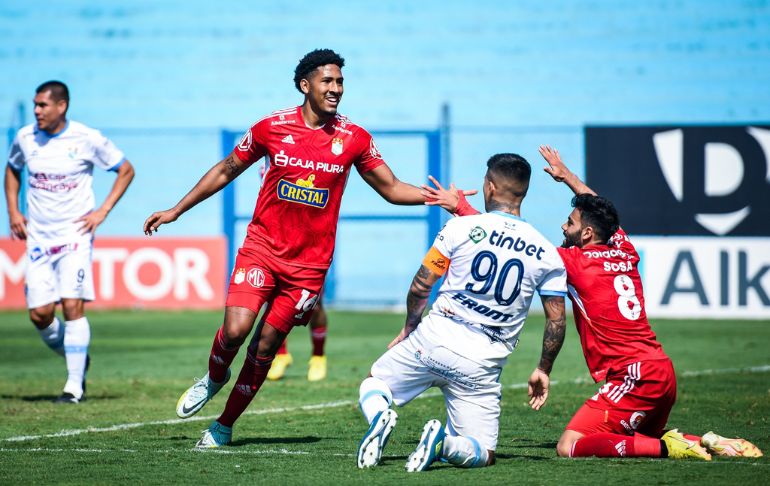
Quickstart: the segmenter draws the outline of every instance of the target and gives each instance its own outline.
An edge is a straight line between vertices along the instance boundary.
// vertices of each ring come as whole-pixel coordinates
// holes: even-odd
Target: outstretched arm
[[[217,192],[245,171],[249,164],[240,160],[232,151],[227,157],[213,166],[198,182],[173,208],[153,213],[145,222],[143,228],[145,234],[151,235],[163,224],[171,223],[188,210]]]
[[[528,394],[530,398],[529,403],[533,409],[538,410],[544,405],[548,397],[550,382],[549,376],[556,358],[563,344],[566,331],[566,320],[564,296],[541,296],[546,319],[541,356],[540,362],[529,378]]]
[[[586,193],[596,195],[596,193],[590,188],[573,173],[564,164],[558,151],[547,145],[544,145],[539,147],[539,151],[548,164],[548,166],[544,167],[544,171],[550,175],[556,182],[564,182],[572,190],[574,194],[582,194]]]
[[[432,288],[441,276],[435,273],[423,264],[414,277],[407,296],[407,313],[404,327],[400,333],[388,346],[389,349],[397,344],[407,337],[410,333],[416,329],[422,319],[423,313],[427,305]]]
[[[474,190],[462,191],[458,190],[452,182],[447,191],[433,176],[429,175],[427,179],[436,187],[432,187],[424,184],[422,186],[422,193],[426,200],[426,205],[437,205],[451,213],[460,216],[465,216],[481,213],[471,206],[465,197],[469,195],[475,195],[478,191]]]
[[[79,218],[76,222],[82,222],[80,229],[81,234],[90,233],[94,233],[97,227],[105,220],[107,216],[126,191],[135,174],[132,164],[126,158],[117,170],[117,175],[112,187],[103,204],[97,209]]]
[[[425,199],[421,193],[420,189],[415,186],[403,182],[398,179],[387,164],[382,164],[375,168],[362,174],[364,181],[370,186],[382,197],[391,204],[402,205],[420,205],[425,203]]]

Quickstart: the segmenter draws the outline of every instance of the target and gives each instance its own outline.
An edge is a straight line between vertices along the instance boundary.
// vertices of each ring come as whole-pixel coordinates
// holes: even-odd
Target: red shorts
[[[288,333],[295,326],[303,326],[307,324],[321,292],[327,269],[316,269],[297,266],[292,266],[277,262],[269,255],[257,249],[247,248],[239,248],[229,285],[226,306],[244,307],[258,313],[264,303],[268,303],[263,319],[281,332]]]
[[[597,394],[586,401],[573,417],[566,428],[587,435],[603,432],[632,435],[636,432],[649,436],[658,438],[662,435],[670,412],[676,400],[676,378],[672,362],[668,358],[630,363],[623,371],[612,371],[607,376],[606,381]]]

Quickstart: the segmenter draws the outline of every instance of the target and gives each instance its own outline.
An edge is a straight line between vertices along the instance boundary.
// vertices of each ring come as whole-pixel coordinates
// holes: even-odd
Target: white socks
[[[388,409],[392,401],[392,394],[389,388],[385,382],[378,378],[368,377],[361,383],[359,393],[359,402],[360,408],[368,423],[371,424],[377,414]]]
[[[60,320],[55,316],[53,320],[46,329],[37,329],[43,342],[52,350],[61,356],[64,356],[64,330]]]
[[[83,394],[82,382],[84,378],[88,348],[90,341],[90,327],[86,316],[82,318],[65,322],[64,339],[64,350],[68,373],[68,378],[63,390],[66,393],[70,393],[80,400]]]
[[[469,468],[480,467],[486,467],[489,455],[487,449],[480,446],[476,440],[470,437],[458,436],[452,436],[446,435],[444,440],[441,457],[451,464],[461,467]]]

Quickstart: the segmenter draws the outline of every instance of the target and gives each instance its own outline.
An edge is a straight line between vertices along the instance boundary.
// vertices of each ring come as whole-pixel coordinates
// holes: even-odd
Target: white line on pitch
[[[64,430],[56,433],[36,435],[18,436],[0,439],[0,442],[18,442],[49,438],[67,437],[89,433],[114,432],[148,426],[161,425],[172,425],[200,421],[208,421],[216,419],[218,415],[198,416],[185,419],[176,419],[118,424],[106,427],[92,427],[81,429]],[[308,411],[341,407],[354,405],[358,401],[350,400],[344,400],[317,404],[288,407],[281,407],[248,411],[242,415],[259,415]],[[687,377],[693,377],[719,374],[740,373],[762,373],[770,371],[770,364],[745,368],[733,368],[713,369],[681,372],[678,376]],[[592,381],[584,377],[580,377],[569,381],[568,383],[579,384],[589,383]],[[504,387],[506,389],[521,389],[529,387],[527,383],[518,383]],[[423,394],[416,398],[426,398],[441,395],[436,391]],[[550,385],[560,384],[555,379]]]

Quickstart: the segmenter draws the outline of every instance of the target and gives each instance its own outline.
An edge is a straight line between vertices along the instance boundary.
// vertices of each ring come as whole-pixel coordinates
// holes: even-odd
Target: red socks
[[[318,326],[310,329],[311,334],[311,338],[313,350],[312,351],[312,355],[317,356],[324,356],[324,349],[327,332],[327,326]]]
[[[638,434],[631,436],[609,433],[599,433],[586,436],[576,441],[569,456],[574,457],[588,457],[592,456],[601,457],[661,457],[661,440]]]
[[[287,339],[284,339],[275,355],[288,354],[287,345]]]
[[[270,357],[265,359],[256,357],[256,346],[249,346],[244,364],[236,382],[230,394],[223,413],[217,420],[220,424],[231,427],[240,416],[246,409],[262,385],[271,366],[274,357]]]
[[[226,372],[239,350],[240,346],[236,346],[232,348],[228,348],[224,345],[223,334],[223,327],[220,327],[215,336],[209,359],[209,378],[213,381],[219,383],[223,382],[226,376]]]

